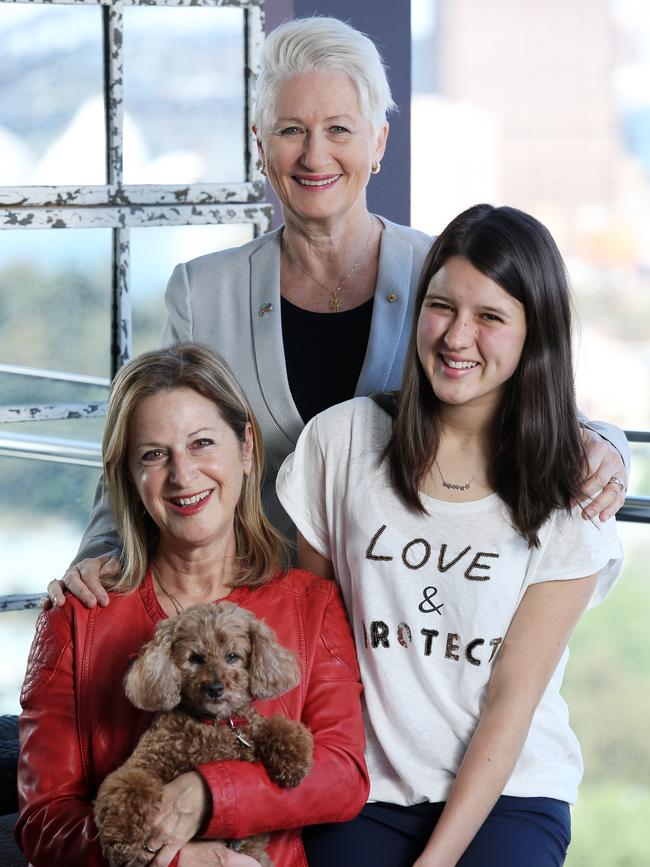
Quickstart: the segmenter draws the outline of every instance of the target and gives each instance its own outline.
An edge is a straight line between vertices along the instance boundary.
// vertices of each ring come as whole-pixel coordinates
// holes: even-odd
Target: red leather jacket
[[[104,865],[90,804],[101,781],[129,756],[151,717],[133,707],[125,697],[122,682],[130,659],[151,636],[158,621],[164,618],[148,575],[140,589],[126,596],[113,595],[109,607],[88,609],[69,596],[64,607],[44,613],[38,620],[21,697],[21,751],[19,767],[20,816],[16,828],[17,839],[27,857],[37,867],[69,867]],[[294,650],[301,664],[302,681],[295,689],[275,700],[255,702],[261,714],[281,713],[304,722],[315,735],[314,768],[301,785],[291,791],[273,785],[260,763],[223,761],[198,768],[212,794],[212,817],[202,836],[209,839],[238,838],[265,831],[274,831],[268,851],[276,867],[307,867],[299,832],[302,825],[347,820],[356,815],[367,800],[368,780],[363,756],[364,738],[360,704],[361,687],[351,632],[336,584],[293,569],[260,588],[235,588],[227,598],[253,612],[273,627],[281,643]]]

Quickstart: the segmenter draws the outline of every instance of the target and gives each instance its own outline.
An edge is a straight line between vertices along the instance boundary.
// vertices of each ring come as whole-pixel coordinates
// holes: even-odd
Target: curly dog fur
[[[252,700],[276,697],[299,683],[299,671],[293,653],[279,645],[272,630],[250,612],[226,601],[219,605],[205,604],[194,606],[159,624],[154,637],[145,645],[125,678],[126,695],[140,709],[159,712],[127,761],[105,779],[99,789],[95,804],[95,817],[105,858],[115,864],[124,864],[141,852],[166,783],[203,763],[225,760],[262,761],[272,781],[283,787],[296,787],[312,767],[312,735],[303,724],[280,715],[268,719],[258,714],[251,705]],[[269,835],[258,835],[226,844],[254,858],[267,867],[273,867],[265,850]]]

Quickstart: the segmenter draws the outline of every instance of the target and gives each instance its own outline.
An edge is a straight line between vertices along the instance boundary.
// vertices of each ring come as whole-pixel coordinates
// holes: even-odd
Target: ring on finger
[[[162,845],[157,849],[152,848],[149,843],[145,840],[143,843],[143,847],[142,848],[147,852],[154,855],[158,853],[162,847]]]
[[[615,476],[612,476],[607,483],[608,485],[613,484],[617,485],[620,489],[621,495],[625,496],[626,491],[626,487],[622,480]]]

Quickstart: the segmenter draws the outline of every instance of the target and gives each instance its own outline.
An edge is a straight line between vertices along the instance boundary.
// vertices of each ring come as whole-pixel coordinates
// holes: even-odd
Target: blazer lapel
[[[387,389],[386,384],[396,361],[397,350],[403,343],[402,336],[404,327],[408,325],[412,308],[411,290],[413,249],[411,243],[403,239],[392,230],[390,222],[385,221],[385,228],[382,234],[377,282],[367,351],[355,392],[356,397]]]
[[[280,428],[294,444],[304,424],[294,402],[290,391],[283,348],[281,314],[280,281],[280,229],[271,234],[275,235],[251,254],[251,312],[253,341],[258,378],[267,408]]]

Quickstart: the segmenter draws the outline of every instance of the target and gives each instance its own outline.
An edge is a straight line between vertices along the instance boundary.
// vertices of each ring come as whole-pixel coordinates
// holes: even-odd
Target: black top
[[[282,332],[287,374],[292,397],[302,418],[305,423],[318,413],[331,406],[353,397],[363,364],[368,343],[373,307],[373,298],[356,308],[338,313],[318,313],[302,309],[283,298],[281,302]]]

